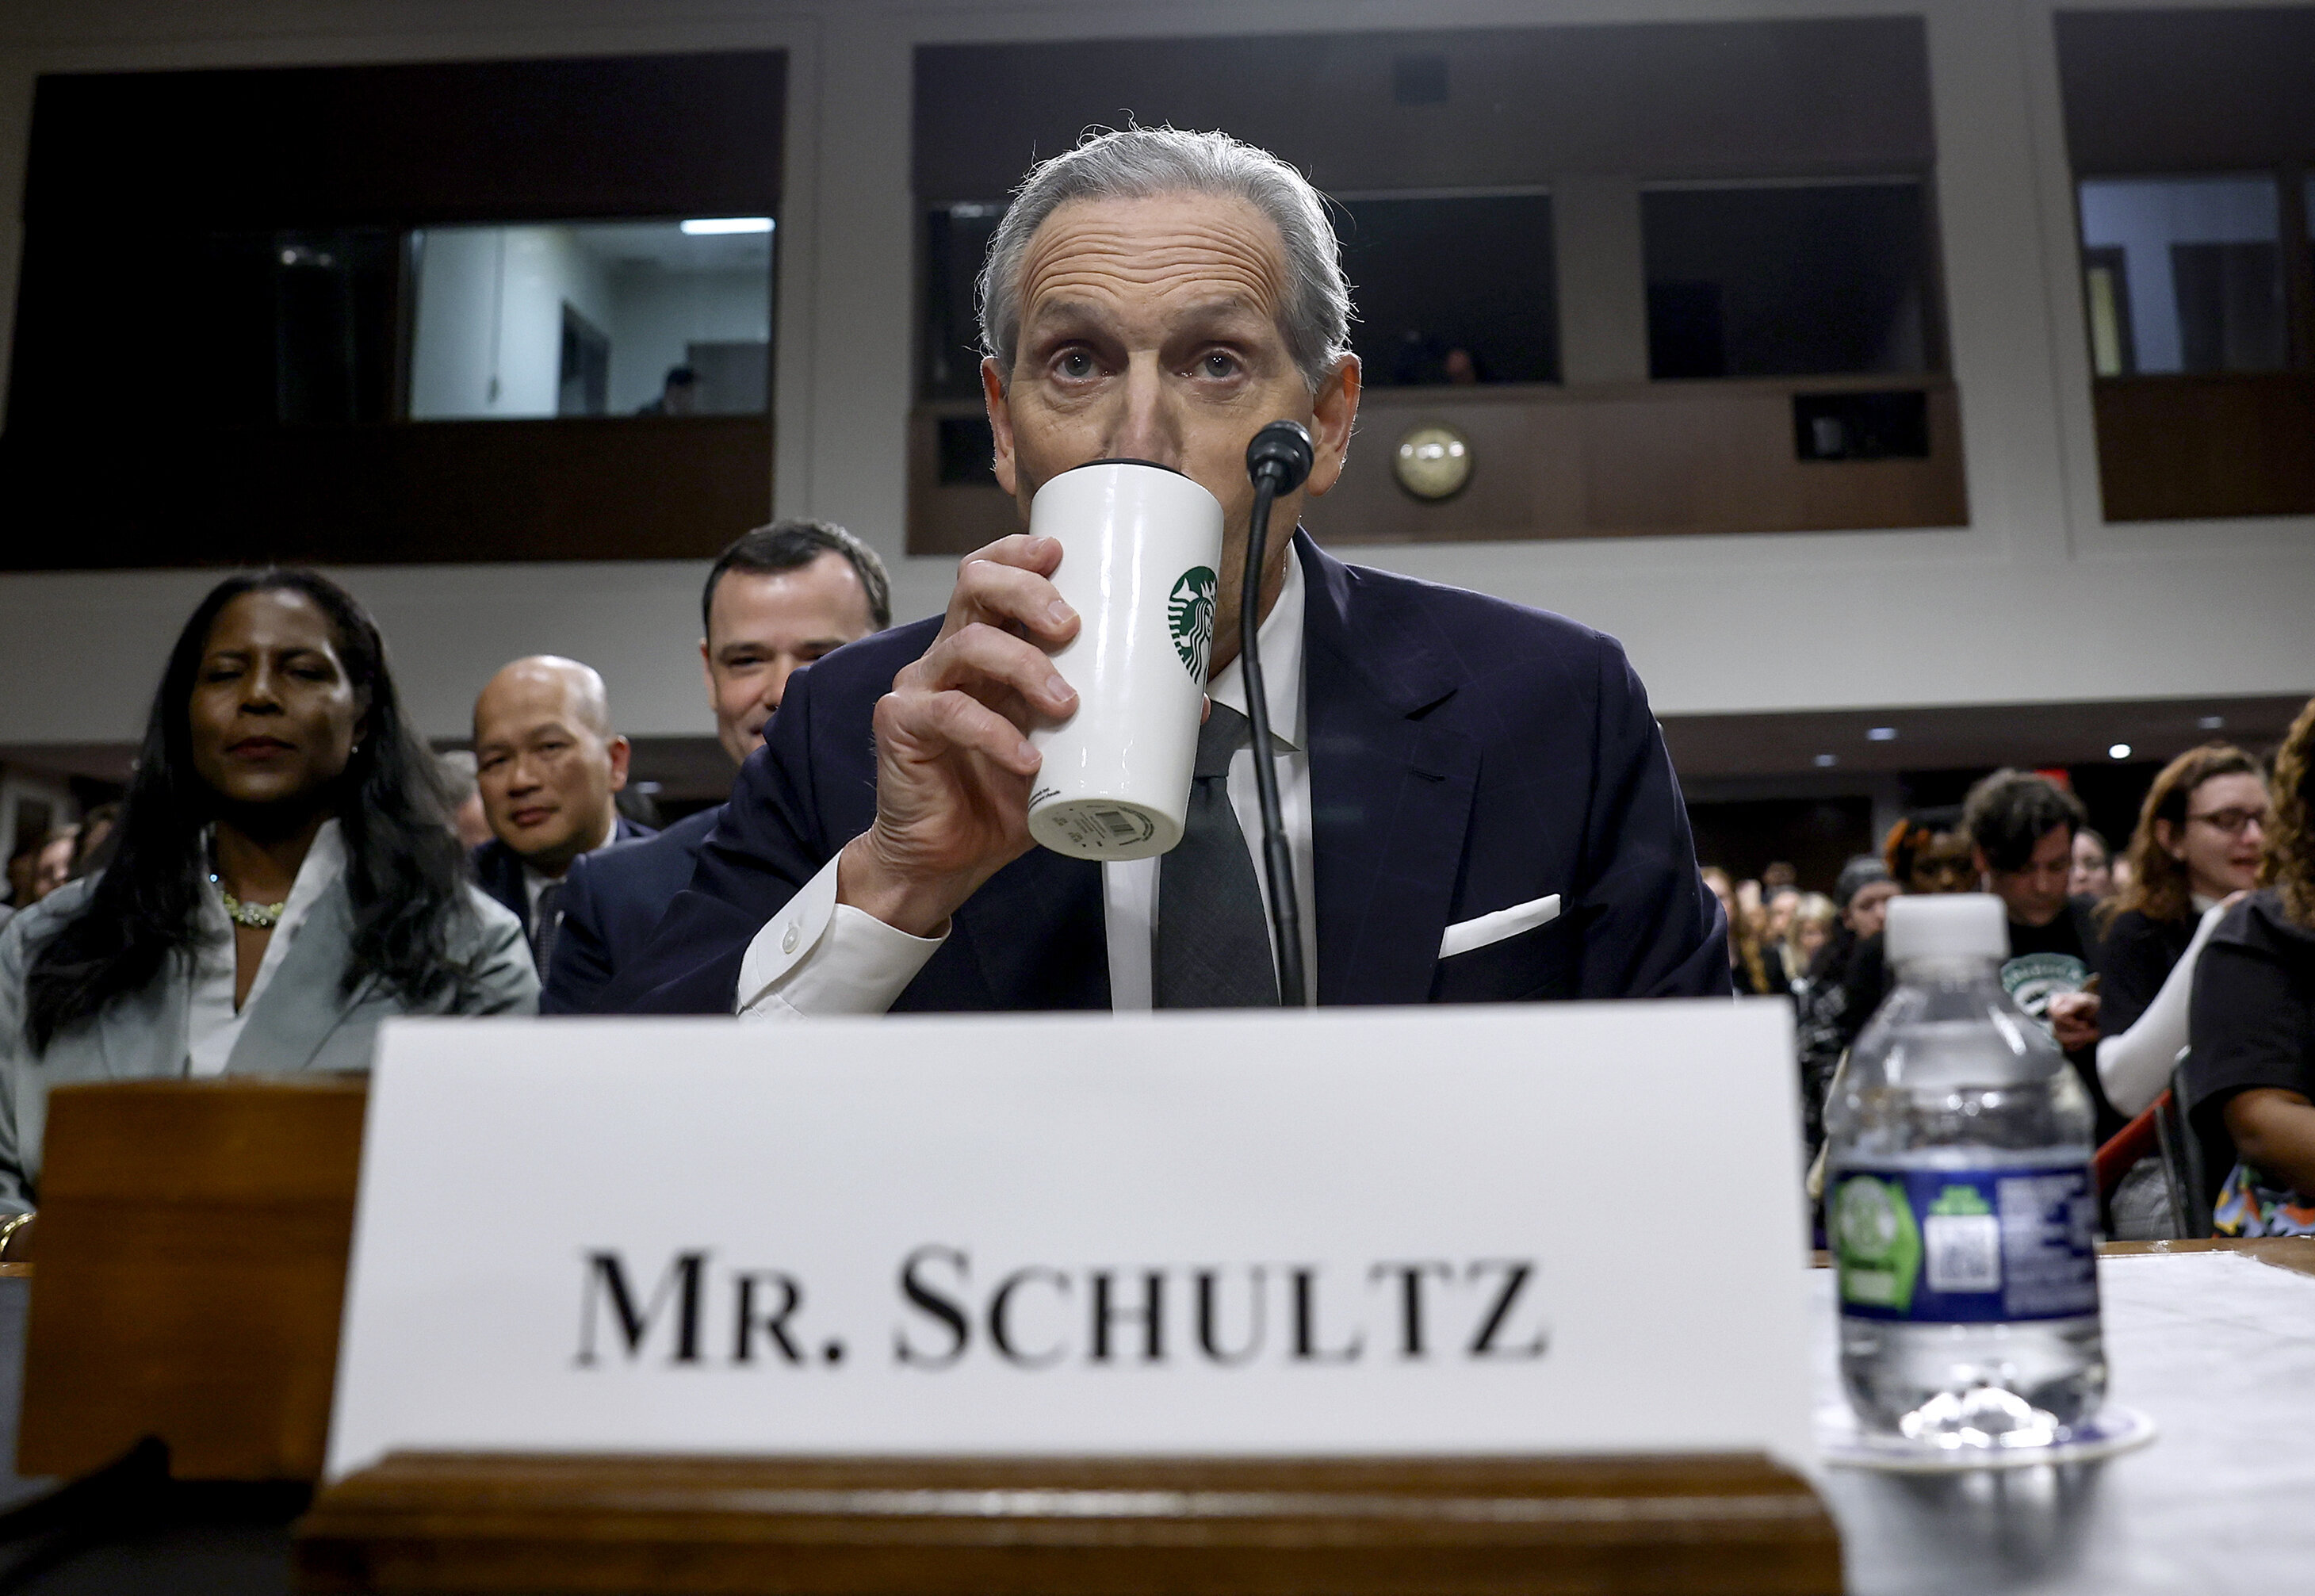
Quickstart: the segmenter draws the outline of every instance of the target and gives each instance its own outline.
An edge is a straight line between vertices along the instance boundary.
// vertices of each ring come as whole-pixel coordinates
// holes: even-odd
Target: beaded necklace
[[[229,918],[241,926],[259,929],[271,929],[278,924],[286,908],[286,900],[269,905],[243,902],[224,887],[218,873],[212,870],[208,879],[218,888],[224,908]]]

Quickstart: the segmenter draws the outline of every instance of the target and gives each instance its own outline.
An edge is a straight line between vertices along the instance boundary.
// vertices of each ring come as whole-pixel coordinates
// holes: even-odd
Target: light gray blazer
[[[340,990],[353,929],[351,900],[342,874],[324,890],[245,1020],[226,1064],[226,1073],[256,1075],[368,1070],[379,1022],[400,1013],[525,1014],[536,1012],[539,987],[519,923],[512,913],[472,886],[466,891],[480,924],[480,992],[460,1004],[448,993],[415,1007],[368,984],[349,999]],[[191,961],[173,956],[146,989],[111,1003],[96,1017],[54,1038],[45,1054],[32,1055],[23,1033],[25,977],[34,952],[85,900],[91,882],[72,882],[0,928],[0,1215],[35,1206],[49,1091],[59,1083],[181,1077],[187,1073]]]

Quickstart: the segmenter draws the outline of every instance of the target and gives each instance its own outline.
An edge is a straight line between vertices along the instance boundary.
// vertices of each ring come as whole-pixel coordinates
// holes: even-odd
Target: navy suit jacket
[[[699,851],[723,811],[720,804],[672,824],[653,837],[590,852],[574,861],[564,879],[562,926],[554,943],[539,1009],[547,1015],[591,1013],[601,993],[644,946],[665,909],[692,878]]]
[[[485,893],[513,912],[520,923],[527,941],[533,936],[529,897],[526,888],[521,857],[496,837],[473,849],[470,858],[476,882]],[[617,814],[611,846],[653,837],[657,832]]]
[[[1701,883],[1676,776],[1641,685],[1616,641],[1566,619],[1488,597],[1341,563],[1298,530],[1294,545],[1306,574],[1305,689],[1313,810],[1317,998],[1322,1004],[1398,1004],[1726,994],[1731,988],[1717,900]],[[692,880],[600,1007],[612,1012],[729,1013],[749,940],[875,814],[874,703],[938,635],[936,618],[862,640],[825,657],[793,680],[764,747],[751,756]],[[1037,848],[1002,869],[956,913],[950,935],[894,1005],[897,1011],[1104,1009],[1110,1002],[1100,866]],[[1442,961],[1438,953],[1447,926],[1557,892],[1559,917],[1526,933]]]

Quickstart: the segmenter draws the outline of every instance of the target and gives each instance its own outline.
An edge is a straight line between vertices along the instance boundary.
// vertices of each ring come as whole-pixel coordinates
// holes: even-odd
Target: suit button
[[[780,945],[784,953],[791,953],[794,952],[800,939],[800,929],[797,924],[792,923],[786,927]]]

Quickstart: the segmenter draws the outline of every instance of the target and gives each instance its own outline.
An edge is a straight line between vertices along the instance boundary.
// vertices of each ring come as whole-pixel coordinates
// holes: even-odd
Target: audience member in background
[[[2256,891],[2224,912],[2196,962],[2191,1004],[2191,1051],[2185,1075],[2188,1113],[2207,1147],[2231,1143],[2231,1162],[2213,1212],[2219,1233],[2231,1236],[2315,1235],[2315,700],[2301,711],[2276,757],[2272,785],[2273,819],[2266,831]]]
[[[687,365],[671,368],[664,376],[661,395],[638,408],[637,413],[643,415],[688,415],[697,412],[699,392],[698,377],[696,369]]]
[[[2126,1117],[2153,1103],[2168,1084],[2179,1050],[2187,1044],[2188,1010],[2195,957],[2226,907],[2256,884],[2269,811],[2268,794],[2257,760],[2239,748],[2213,742],[2178,756],[2157,776],[2145,798],[2128,848],[2136,870],[2133,887],[2100,907],[2106,932],[2099,964],[2102,979],[2098,1070],[2109,1100]]]
[[[1783,996],[1788,989],[1782,962],[1769,937],[1770,912],[1757,881],[1748,879],[1736,884],[1734,894],[1734,909],[1729,924],[1731,970],[1735,993],[1739,996]]]
[[[110,861],[121,809],[118,802],[95,806],[82,817],[70,876],[75,880],[102,869]]]
[[[1922,820],[1908,818],[1894,825],[1884,846],[1884,862],[1892,878],[1903,891],[1918,894],[1966,892],[1979,890],[1978,873],[1973,862],[1968,834],[1960,829],[1939,832]]]
[[[1811,1157],[1823,1141],[1823,1110],[1829,1083],[1842,1055],[1863,1024],[1862,1015],[1848,1024],[1849,972],[1860,947],[1881,935],[1888,900],[1899,891],[1883,861],[1872,855],[1859,855],[1848,861],[1839,877],[1832,901],[1839,908],[1831,937],[1812,962],[1802,981],[1796,984],[1796,1035],[1805,1135]]]
[[[2073,835],[2087,815],[2073,794],[2040,774],[2002,769],[1979,782],[1965,799],[1964,821],[1985,888],[2005,902],[2011,954],[2000,971],[2003,986],[2026,1014],[2044,1022],[2082,1077],[2097,1113],[2095,1135],[2101,1143],[2124,1122],[2107,1101],[2098,1081],[2095,1049],[2100,1035],[2100,997],[2089,985],[2100,944],[2092,900],[2070,896]]]
[[[477,778],[477,762],[474,752],[458,749],[436,755],[438,772],[449,810],[454,831],[463,847],[470,851],[491,841],[493,835],[482,801]]]
[[[31,907],[38,899],[37,882],[40,845],[33,842],[22,847],[8,860],[7,879],[10,892],[9,903],[18,910]]]
[[[2044,776],[2002,768],[1974,785],[1964,804],[1963,824],[1982,887],[2004,900],[2011,953],[2000,972],[2005,988],[2026,1013],[2047,1024],[2091,1095],[2099,1142],[2123,1124],[2098,1085],[2095,1052],[2099,1035],[2098,994],[2088,987],[2099,944],[2091,900],[2069,897],[2073,834],[2086,818],[2079,799]],[[1862,945],[1850,963],[1841,1022],[1844,1051],[1894,982],[1877,935]],[[1926,873],[1924,856],[1945,845],[1940,837],[1903,856],[1919,881]]]
[[[1830,941],[1839,914],[1832,900],[1823,893],[1811,892],[1799,895],[1781,944],[1788,979],[1796,982],[1805,978],[1818,955]]]
[[[423,749],[407,729],[375,625],[341,588],[309,572],[279,570],[227,579],[192,614],[169,657],[121,816],[114,860],[99,873],[67,886],[0,932],[0,1213],[26,1213],[36,1204],[48,1093],[59,1084],[123,1077],[367,1069],[378,1022],[391,1014],[528,1012],[537,992],[513,918],[467,885]],[[19,1225],[0,1239],[0,1258],[22,1257],[30,1232]]]
[[[1764,908],[1763,940],[1770,944],[1780,946],[1786,942],[1804,895],[1793,885],[1772,886],[1764,880],[1761,885]]]
[[[34,901],[39,901],[58,891],[72,878],[72,865],[77,852],[81,828],[75,823],[53,829],[44,839],[37,855],[33,894]]]
[[[1742,971],[1739,922],[1740,911],[1734,883],[1725,869],[1716,865],[1700,865],[1699,878],[1720,903],[1723,919],[1727,927],[1727,949],[1733,985],[1740,992],[1747,990],[1747,984]]]
[[[2078,831],[2074,839],[2069,890],[2071,896],[2085,897],[2102,902],[2114,895],[2111,849],[2103,835],[2086,826]]]
[[[478,696],[473,716],[478,785],[493,838],[472,854],[475,874],[483,890],[517,915],[542,975],[548,967],[560,921],[563,882],[572,861],[588,851],[653,834],[618,815],[613,797],[626,783],[630,744],[612,732],[601,676],[586,665],[551,655],[517,660],[501,669]]]
[[[787,520],[749,531],[727,546],[709,572],[703,595],[701,655],[705,687],[722,745],[736,767],[756,751],[794,674],[835,649],[891,625],[889,579],[879,555],[848,532],[824,521]],[[541,1003],[544,1013],[597,1012],[609,997],[618,971],[645,943],[670,902],[689,882],[700,849],[723,811],[720,804],[679,822],[653,838],[589,855],[575,862],[565,880],[563,927]]]
[[[1777,861],[1770,864],[1763,869],[1760,880],[1764,895],[1772,900],[1779,892],[1797,890],[1797,873],[1796,865],[1785,861]]]

